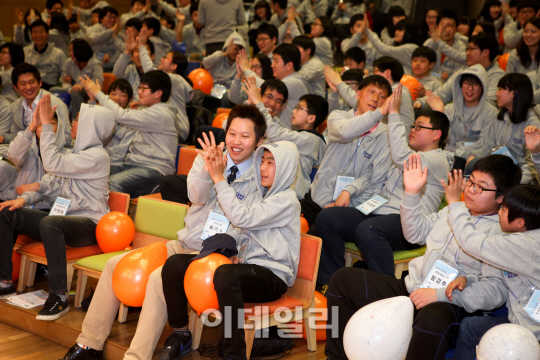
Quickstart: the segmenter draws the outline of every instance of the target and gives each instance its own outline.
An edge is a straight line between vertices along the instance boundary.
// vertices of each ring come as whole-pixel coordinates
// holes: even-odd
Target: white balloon
[[[349,319],[344,332],[343,341],[345,352],[349,360],[401,360],[405,358],[412,334],[412,329],[414,306],[411,300],[405,296],[399,296],[378,301],[363,307],[359,310]]]
[[[494,327],[485,333],[480,342],[477,348],[477,360],[496,360],[500,359],[509,360],[536,360],[540,359],[540,346],[535,336],[528,329],[516,324],[503,324]]]

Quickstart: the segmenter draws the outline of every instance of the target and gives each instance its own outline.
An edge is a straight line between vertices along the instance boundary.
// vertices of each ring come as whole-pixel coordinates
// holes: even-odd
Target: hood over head
[[[467,74],[477,76],[482,84],[483,90],[482,94],[479,100],[479,104],[475,108],[472,118],[476,118],[480,113],[486,102],[488,91],[488,75],[484,67],[479,64],[470,67],[457,76],[454,82],[453,87],[453,101],[457,114],[462,118],[464,118],[464,110],[465,106],[464,102],[463,93],[460,83],[462,76]]]
[[[260,168],[262,160],[262,156],[265,150],[269,150],[274,156],[276,167],[274,182],[266,195],[267,196],[274,195],[291,187],[295,180],[299,163],[299,153],[295,144],[288,141],[278,141],[278,142],[260,145],[255,152],[254,157],[254,164],[257,180],[257,185],[261,193],[264,194],[263,188],[260,181],[261,175]]]
[[[94,105],[82,104],[79,118],[79,122],[77,132],[77,136],[73,150],[75,154],[88,149],[98,146],[103,148],[103,141],[111,135],[115,125],[115,118],[113,112],[101,106]]]
[[[225,51],[228,46],[232,41],[233,43],[233,44],[242,46],[247,52],[248,48],[243,38],[238,32],[235,31],[229,35],[224,44],[222,50]]]

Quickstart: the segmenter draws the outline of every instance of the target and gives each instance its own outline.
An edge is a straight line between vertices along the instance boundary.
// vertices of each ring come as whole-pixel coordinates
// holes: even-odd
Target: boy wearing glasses
[[[167,104],[171,91],[171,79],[167,74],[159,70],[146,72],[141,78],[141,84],[138,90],[140,104],[147,107],[142,110],[124,109],[101,92],[101,86],[88,78],[80,80],[87,92],[103,106],[113,111],[117,123],[135,129],[136,133],[123,164],[111,166],[110,191],[129,193],[132,198],[152,193],[160,177],[175,173],[176,154],[178,137],[175,125],[177,110]]]
[[[464,190],[466,202],[458,202],[437,212],[426,212],[422,203],[424,191],[434,179],[430,174],[437,169],[431,166],[422,168],[425,153],[418,153],[402,159],[403,169],[404,191],[400,206],[401,220],[404,235],[409,243],[426,245],[426,251],[424,255],[409,262],[409,274],[403,279],[396,279],[363,269],[347,268],[339,269],[332,278],[328,290],[328,308],[339,306],[338,320],[329,315],[329,324],[338,321],[339,331],[337,338],[328,337],[325,354],[332,359],[346,359],[342,341],[343,333],[349,319],[358,309],[379,300],[396,296],[408,296],[416,307],[407,359],[444,359],[446,351],[456,338],[460,322],[480,310],[491,310],[500,306],[506,301],[508,292],[502,279],[502,271],[474,257],[460,248],[462,233],[451,227],[453,208],[457,209],[485,235],[501,235],[498,212],[506,192],[512,187],[520,183],[521,171],[512,160],[501,155],[489,155],[476,163],[470,181]],[[444,185],[447,198],[459,200],[463,189],[457,185],[462,174],[454,169],[454,174],[448,174],[449,186]]]
[[[301,35],[293,38],[292,45],[298,46],[301,56],[301,70],[297,73],[307,81],[310,87],[310,93],[316,95],[325,96],[326,84],[324,75],[325,69],[324,65],[319,58],[315,56],[316,47],[313,39],[305,35]]]
[[[272,62],[273,56],[273,52],[276,47],[277,43],[278,35],[278,29],[274,25],[270,24],[262,24],[257,30],[257,34],[256,41],[261,53],[266,54]]]
[[[464,162],[469,156],[471,151],[464,146],[477,142],[493,120],[497,115],[497,109],[492,105],[487,102],[487,92],[488,78],[488,74],[482,66],[478,64],[469,68],[457,76],[453,84],[453,103],[444,105],[441,99],[432,94],[428,94],[427,101],[433,110],[444,112],[448,116],[450,123],[450,129],[449,138],[445,149],[453,152],[459,157],[463,158]]]
[[[118,18],[118,13],[116,9],[110,6],[103,7],[99,14],[99,23],[88,28],[86,34],[86,39],[93,49],[94,53],[103,65],[104,71],[110,72],[114,66],[124,48],[123,41],[117,36],[121,28]]]
[[[386,157],[391,164],[384,173],[380,174],[379,167],[374,165],[371,173],[366,174],[368,186],[357,186],[362,182],[357,179],[347,186],[336,201],[336,206],[323,209],[315,220],[315,234],[323,239],[323,246],[317,281],[322,286],[329,283],[332,276],[338,269],[345,266],[344,254],[346,242],[353,241],[362,255],[364,261],[358,264],[380,274],[395,278],[393,251],[414,249],[423,244],[407,242],[403,232],[400,214],[400,204],[404,190],[404,163],[411,155],[418,153],[429,170],[427,183],[421,189],[420,203],[423,213],[428,214],[435,213],[445,192],[439,180],[445,178],[453,163],[453,153],[443,150],[449,129],[449,122],[444,113],[432,111],[422,113],[409,131],[400,119],[399,108],[401,84],[393,94],[363,126],[384,126],[379,121],[388,114],[388,136],[387,141],[391,155]],[[352,197],[357,199],[354,204],[349,204]],[[345,205],[337,203],[343,201]]]

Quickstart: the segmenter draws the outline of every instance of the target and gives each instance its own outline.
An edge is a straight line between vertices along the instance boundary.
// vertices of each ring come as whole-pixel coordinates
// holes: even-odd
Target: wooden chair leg
[[[127,317],[128,313],[128,309],[129,307],[123,303],[120,303],[119,309],[119,313],[118,318],[119,323],[123,323],[126,322]]]
[[[404,270],[405,264],[406,263],[397,263],[399,264],[395,264],[395,275],[396,279],[401,279],[402,274]]]
[[[74,262],[70,263],[68,261],[67,266],[67,292],[68,296],[69,296],[71,289],[72,282],[74,273],[74,266],[73,268]]]
[[[17,289],[19,293],[22,293],[25,289],[25,285],[28,272],[28,260],[26,255],[21,255],[20,273],[19,276],[18,285]]]
[[[247,326],[252,328],[245,328],[244,330],[245,334],[246,350],[246,356],[248,360],[250,359],[250,355],[253,345],[255,334],[256,328],[253,323],[248,323]]]
[[[351,267],[352,265],[353,259],[350,253],[346,252],[345,253],[345,266],[347,267]]]
[[[34,285],[36,272],[37,268],[37,263],[32,261],[28,261],[27,259],[27,272],[28,270],[27,277],[26,285],[27,287],[31,287]]]
[[[306,334],[307,346],[309,351],[313,352],[317,350],[316,329],[310,327],[309,325],[310,321],[309,320],[311,316],[312,315],[308,315],[308,317],[304,319],[304,322],[306,330]]]
[[[86,287],[88,276],[84,274],[82,270],[78,270],[78,276],[76,288],[76,292],[75,296],[74,305],[77,309],[81,307],[82,300],[83,300]]]
[[[200,342],[204,325],[203,321],[202,316],[200,316],[192,309],[190,313],[189,326],[189,330],[191,331],[192,337],[192,349],[194,350],[198,349]]]

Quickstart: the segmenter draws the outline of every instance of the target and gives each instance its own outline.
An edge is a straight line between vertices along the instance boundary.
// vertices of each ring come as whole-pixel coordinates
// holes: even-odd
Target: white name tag
[[[354,177],[348,176],[337,176],[334,193],[333,196],[333,200],[336,200],[341,193],[347,186],[348,184],[352,183],[355,179]]]
[[[535,321],[540,322],[540,290],[535,290],[528,303],[525,307],[525,310]]]
[[[380,207],[389,201],[390,199],[386,196],[382,194],[377,194],[370,199],[356,207],[356,209],[357,209],[363,213],[363,214],[368,215],[372,212]]]
[[[230,221],[224,216],[220,214],[216,213],[212,211],[209,215],[205,225],[203,233],[201,238],[204,240],[213,235],[220,233],[225,233],[230,225]]]
[[[52,216],[65,216],[69,208],[71,202],[72,201],[60,195],[56,199],[50,211],[49,215]]]
[[[476,142],[466,142],[465,141],[464,146],[469,146],[475,143]]]
[[[447,287],[449,283],[455,279],[459,273],[458,270],[440,260],[437,260],[432,267],[426,278],[422,284],[420,288],[432,288],[434,289]]]
[[[492,154],[499,154],[504,155],[509,157],[513,160],[514,164],[519,164],[510,152],[506,146],[503,146],[503,147],[497,150],[492,152]]]

